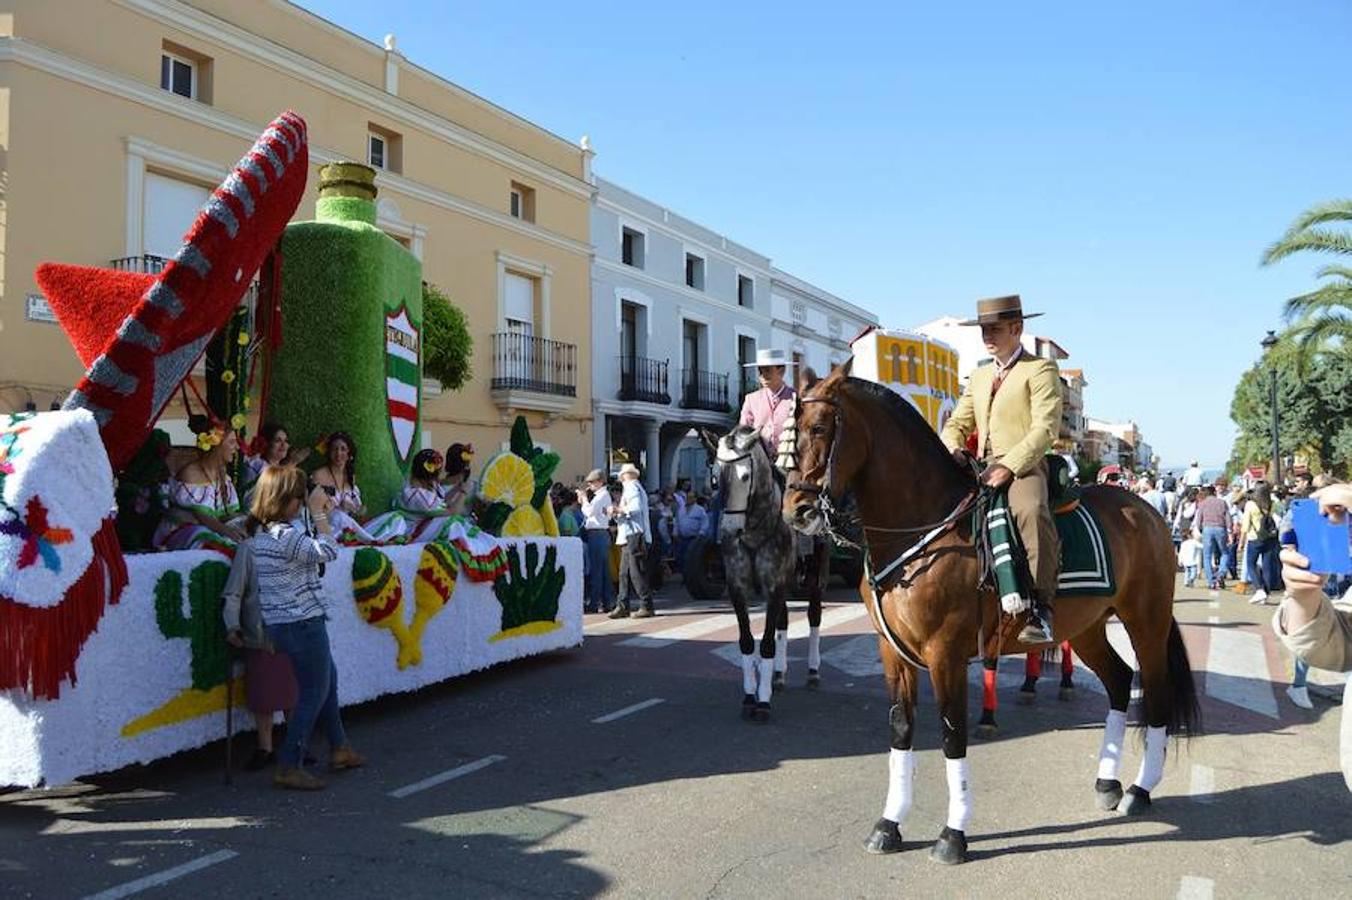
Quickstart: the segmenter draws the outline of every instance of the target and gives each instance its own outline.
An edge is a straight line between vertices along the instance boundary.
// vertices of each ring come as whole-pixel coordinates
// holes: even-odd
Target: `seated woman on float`
[[[465,515],[470,500],[476,489],[476,485],[470,479],[470,471],[474,453],[473,444],[453,443],[447,449],[445,458],[443,479],[438,483],[444,506],[454,515]]]
[[[166,550],[212,550],[232,559],[237,543],[245,539],[243,511],[228,468],[237,455],[239,445],[236,433],[221,423],[212,421],[202,414],[190,418],[190,428],[197,436],[197,458],[184,466],[171,478],[169,485],[169,506],[151,541],[156,548]]]
[[[268,422],[261,427],[258,433],[250,443],[245,463],[247,488],[246,496],[251,495],[255,484],[263,471],[273,466],[298,465],[310,455],[310,448],[292,448],[289,442],[289,433],[284,426],[276,422]]]
[[[366,513],[360,490],[354,477],[357,452],[353,438],[347,432],[337,431],[321,443],[321,451],[326,457],[325,463],[313,472],[311,478],[316,491],[321,491],[332,500],[333,506],[329,514],[329,520],[337,540],[344,544],[367,544],[380,542],[378,538],[360,524]]]
[[[422,542],[443,539],[454,524],[463,525],[464,520],[448,507],[441,488],[443,456],[433,449],[424,449],[416,454],[411,465],[410,474],[395,503],[394,509],[371,520],[366,526],[366,530],[382,541],[400,539],[405,542]]]

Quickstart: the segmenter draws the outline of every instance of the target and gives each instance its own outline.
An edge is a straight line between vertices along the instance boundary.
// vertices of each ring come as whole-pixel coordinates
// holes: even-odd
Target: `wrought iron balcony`
[[[512,401],[506,394],[521,392],[569,398],[576,397],[577,357],[576,345],[513,332],[492,334],[493,372],[491,388],[497,399],[510,405],[531,405]]]
[[[149,254],[144,254],[139,256],[130,256],[112,260],[110,264],[113,269],[119,271],[146,274],[160,274],[170,260],[165,257]]]
[[[682,383],[681,406],[690,409],[698,409],[719,412],[729,412],[731,408],[729,404],[729,377],[725,374],[695,369],[682,369]]]
[[[620,380],[618,399],[625,401],[641,401],[666,405],[671,402],[668,386],[669,361],[633,356],[618,356]]]

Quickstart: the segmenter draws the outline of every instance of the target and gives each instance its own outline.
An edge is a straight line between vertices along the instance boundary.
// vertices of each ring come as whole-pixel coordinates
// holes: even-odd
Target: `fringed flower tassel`
[[[126,565],[116,534],[113,518],[107,518],[92,540],[94,556],[82,576],[68,589],[61,602],[51,607],[29,606],[18,600],[0,596],[0,690],[22,688],[36,699],[57,699],[63,679],[76,684],[76,662],[87,639],[96,629],[106,606],[116,604],[128,580]]]
[[[797,397],[793,401],[793,408],[782,429],[775,462],[776,467],[787,474],[798,470],[797,451]]]

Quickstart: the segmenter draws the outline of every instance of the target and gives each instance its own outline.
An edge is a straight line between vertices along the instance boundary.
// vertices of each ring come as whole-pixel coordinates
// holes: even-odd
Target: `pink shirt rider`
[[[795,391],[786,381],[776,393],[767,388],[762,388],[746,396],[738,423],[755,428],[759,431],[762,444],[772,464],[776,461],[777,450],[784,425],[792,412]]]

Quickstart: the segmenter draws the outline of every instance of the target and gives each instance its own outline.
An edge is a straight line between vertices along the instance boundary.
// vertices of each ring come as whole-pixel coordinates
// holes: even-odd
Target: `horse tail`
[[[1193,674],[1185,645],[1177,621],[1172,618],[1167,646],[1167,734],[1190,737],[1202,734],[1201,711]]]

